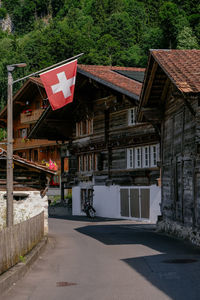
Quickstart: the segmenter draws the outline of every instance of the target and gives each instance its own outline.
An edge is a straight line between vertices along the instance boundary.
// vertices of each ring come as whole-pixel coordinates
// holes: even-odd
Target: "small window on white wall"
[[[129,126],[137,124],[136,123],[136,108],[132,108],[128,110],[128,124]]]

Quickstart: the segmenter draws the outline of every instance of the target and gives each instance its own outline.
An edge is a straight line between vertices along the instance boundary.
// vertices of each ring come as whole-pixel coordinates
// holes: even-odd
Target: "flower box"
[[[23,114],[30,116],[32,114],[32,110],[31,109],[27,109],[23,111]]]

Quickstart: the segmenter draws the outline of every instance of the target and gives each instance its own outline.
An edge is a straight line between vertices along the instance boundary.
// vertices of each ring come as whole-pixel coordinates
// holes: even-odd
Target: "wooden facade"
[[[200,223],[200,150],[199,144],[200,138],[199,133],[200,121],[200,86],[198,77],[195,78],[196,72],[200,66],[200,51],[196,50],[173,50],[169,51],[159,50],[151,51],[142,94],[140,100],[139,121],[147,120],[160,130],[161,142],[161,162],[162,202],[161,206],[162,212],[162,219],[159,224],[160,228],[190,239],[196,240],[194,229],[199,229]]]
[[[72,188],[72,194],[74,188],[73,205],[79,207],[79,210],[74,209],[74,214],[81,214],[84,202],[88,198],[93,199],[93,203],[98,207],[100,201],[94,200],[98,193],[95,189],[101,188],[105,191],[107,187],[127,188],[127,197],[129,197],[129,188],[133,187],[138,188],[142,187],[146,191],[140,193],[146,197],[149,206],[150,200],[145,192],[151,187],[157,185],[160,174],[159,168],[157,164],[159,160],[159,138],[153,126],[147,123],[140,124],[136,123],[136,111],[138,104],[138,100],[141,87],[141,82],[137,80],[139,75],[144,72],[144,69],[128,68],[121,69],[112,67],[86,66],[80,65],[78,71],[75,92],[75,97],[74,102],[57,111],[53,111],[49,108],[47,112],[43,115],[31,133],[31,138],[43,138],[45,134],[50,139],[54,139],[55,135],[64,142],[61,147],[61,152],[62,196],[65,188]],[[113,199],[113,201],[121,201],[121,207],[116,216],[134,217],[130,211],[125,215],[123,215],[123,207],[124,203],[122,199],[120,200],[120,190],[118,194],[119,199]],[[68,173],[64,171],[63,163],[65,158],[69,158],[69,168]],[[117,74],[116,71],[123,71],[123,74]],[[55,132],[52,130],[54,124]],[[140,196],[138,191],[138,202]],[[142,218],[146,218],[145,214]]]
[[[56,172],[48,169],[49,168],[37,163],[34,163],[15,155],[13,157],[13,179],[14,191],[38,190],[42,192],[47,190],[52,177],[56,175]],[[7,160],[6,152],[4,149],[0,148],[0,191],[6,190],[6,158]]]
[[[14,116],[13,123],[13,139],[14,137],[13,149],[13,153],[25,159],[43,164],[48,163],[50,159],[56,163],[60,170],[60,146],[54,141],[50,141],[46,139],[39,140],[37,139],[33,140],[27,138],[30,131],[47,107],[48,103],[46,99],[46,94],[42,84],[35,78],[30,78],[14,96],[13,105]],[[7,108],[6,106],[0,114],[0,118],[2,126],[6,127],[7,117]],[[52,182],[52,184],[59,185],[59,178],[57,175]]]

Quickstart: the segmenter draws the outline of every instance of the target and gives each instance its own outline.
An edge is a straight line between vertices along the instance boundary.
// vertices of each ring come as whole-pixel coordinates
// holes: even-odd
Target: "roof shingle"
[[[18,163],[23,164],[29,167],[31,167],[38,170],[48,173],[52,175],[56,175],[57,172],[53,170],[50,170],[47,166],[40,164],[36,162],[31,161],[20,157],[17,155],[13,155],[13,161]],[[6,159],[7,151],[2,148],[0,148],[0,159]]]
[[[139,96],[141,91],[142,84],[139,82],[135,80],[131,79],[116,72],[117,71],[129,71],[140,72],[144,72],[145,70],[144,68],[126,67],[103,66],[95,65],[78,65],[78,68],[88,73],[92,74],[92,75],[101,79],[106,82],[109,82],[114,85],[118,87],[128,91],[131,93]]]
[[[161,67],[177,87],[180,90],[185,93],[191,93],[189,92],[195,93],[200,92],[200,50],[151,50],[151,53],[154,58]]]

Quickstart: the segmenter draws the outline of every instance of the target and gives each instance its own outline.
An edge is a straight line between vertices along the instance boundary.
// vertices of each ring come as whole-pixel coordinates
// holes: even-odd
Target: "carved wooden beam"
[[[151,72],[148,82],[146,90],[144,96],[143,106],[145,106],[146,102],[147,103],[151,90],[151,89],[155,75],[158,65],[156,61],[154,61]]]
[[[160,97],[162,104],[166,98],[167,93],[169,89],[170,82],[170,78],[169,80],[168,76],[165,82],[163,90],[161,95],[161,99]]]

